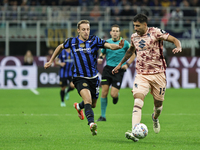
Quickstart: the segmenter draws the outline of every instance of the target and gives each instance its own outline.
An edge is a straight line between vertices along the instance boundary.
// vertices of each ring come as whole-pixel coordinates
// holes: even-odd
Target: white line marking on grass
[[[35,95],[39,95],[39,92],[36,90],[32,88],[30,89]]]

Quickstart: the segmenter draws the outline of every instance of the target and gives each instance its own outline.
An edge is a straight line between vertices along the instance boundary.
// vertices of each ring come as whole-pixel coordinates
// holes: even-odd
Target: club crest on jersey
[[[82,43],[81,42],[80,47],[84,48],[82,47],[85,47],[85,45],[86,44]]]
[[[61,80],[59,84],[62,85],[62,84]]]
[[[136,82],[134,86],[137,88],[138,88],[138,84]]]
[[[85,87],[89,86],[86,84],[88,83],[86,83],[81,84]]]

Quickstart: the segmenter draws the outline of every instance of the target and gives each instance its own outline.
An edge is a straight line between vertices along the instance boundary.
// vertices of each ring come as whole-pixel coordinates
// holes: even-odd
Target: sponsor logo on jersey
[[[88,83],[86,83],[81,84],[85,87],[89,86],[86,84]]]
[[[80,49],[75,49],[75,52],[79,51],[83,51],[85,53],[91,53],[91,48],[78,48]]]
[[[80,47],[84,48],[82,47],[85,47],[85,45],[86,44],[82,43],[81,42]]]

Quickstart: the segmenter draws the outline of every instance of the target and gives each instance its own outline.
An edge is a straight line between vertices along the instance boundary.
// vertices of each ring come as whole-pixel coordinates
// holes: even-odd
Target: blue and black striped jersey
[[[88,37],[90,38],[86,41],[85,42],[79,39],[79,35],[75,38],[70,38],[63,43],[65,49],[70,48],[72,52],[74,57],[73,76],[74,77],[92,77],[96,76],[98,72],[97,67],[97,62],[98,52],[99,48],[103,48],[106,41],[94,35]]]
[[[71,69],[73,65],[73,56],[71,52],[72,51],[68,52],[64,49],[62,51],[58,56],[58,58],[59,58],[61,62],[65,62],[67,64],[63,67],[60,67],[60,71],[59,72],[60,78],[63,78],[72,77],[72,71]]]

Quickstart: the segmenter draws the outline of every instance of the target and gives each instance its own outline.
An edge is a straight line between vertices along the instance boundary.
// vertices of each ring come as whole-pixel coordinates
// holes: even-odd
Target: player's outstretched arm
[[[45,63],[44,67],[45,69],[49,68],[54,60],[57,56],[64,48],[63,44],[60,44],[55,50],[49,61],[50,62]]]
[[[134,60],[136,56],[136,54],[134,52],[133,54],[128,61],[129,62],[125,62],[127,63],[121,67],[122,69],[126,70],[130,65],[130,63],[131,65]]]
[[[121,62],[112,70],[113,75],[114,73],[118,73],[118,71],[121,67],[121,65],[129,59],[133,54],[134,52],[135,54],[135,47],[136,46],[132,45],[131,46],[127,51],[125,54],[126,55],[122,58]]]
[[[115,44],[105,43],[104,46],[105,48],[115,50],[123,48],[124,44],[124,39],[122,39],[119,44],[120,45]]]
[[[172,51],[174,54],[180,52],[182,52],[181,42],[176,38],[170,35],[169,35],[166,41],[168,41],[174,43],[174,45],[177,47],[172,50]]]

